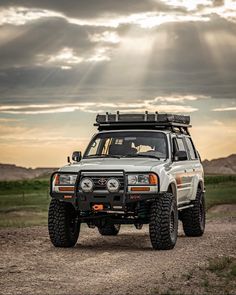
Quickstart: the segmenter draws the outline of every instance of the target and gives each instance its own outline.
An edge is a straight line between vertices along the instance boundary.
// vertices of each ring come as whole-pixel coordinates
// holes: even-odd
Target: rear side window
[[[187,147],[190,155],[190,159],[193,160],[197,159],[197,155],[192,142],[190,138],[186,137],[185,140],[186,138]]]
[[[174,154],[178,151],[185,151],[187,152],[182,138],[174,138],[173,141],[173,150]]]
[[[186,151],[183,140],[182,138],[177,138],[177,143],[179,152],[180,151]]]

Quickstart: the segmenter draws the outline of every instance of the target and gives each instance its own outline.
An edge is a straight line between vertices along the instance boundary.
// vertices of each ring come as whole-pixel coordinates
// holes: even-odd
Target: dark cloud
[[[0,5],[5,6],[18,6],[32,8],[39,8],[44,9],[51,10],[63,13],[69,17],[76,18],[94,18],[99,16],[112,15],[126,15],[132,13],[137,13],[151,11],[167,11],[170,9],[168,5],[164,4],[162,1],[154,0],[89,0],[72,0],[68,1],[60,0],[21,0],[20,2],[16,0],[11,0],[0,3]]]
[[[213,1],[213,6],[223,6],[225,1],[223,0],[213,0],[212,3]]]
[[[90,35],[97,34],[104,32],[106,29],[102,27],[82,26],[71,24],[60,18],[47,18],[34,22],[28,23],[23,26],[4,25],[1,29],[3,31],[5,30],[8,34],[8,41],[0,46],[0,67],[2,68],[14,66],[30,66],[34,64],[45,62],[45,59],[49,56],[57,53],[65,47],[72,48],[77,56],[82,58],[90,56],[98,44],[98,42],[91,42]],[[112,48],[114,45],[110,44],[105,45]],[[103,45],[101,41],[99,45]]]
[[[221,98],[235,98],[236,88],[236,24],[226,21],[212,14],[210,22],[178,22],[166,23],[151,29],[145,29],[135,25],[121,25],[117,28],[113,28],[90,26],[81,26],[69,23],[61,18],[45,18],[19,26],[9,25],[2,25],[1,30],[7,37],[5,43],[3,38],[0,47],[0,99],[2,104],[31,103],[40,103],[64,101],[98,101],[115,100],[124,101],[177,93],[182,94],[198,94]],[[95,1],[75,1],[74,5],[80,5],[81,10],[73,12],[85,15],[92,13],[101,13],[103,7],[106,12],[116,11],[116,13],[133,12],[149,9],[146,5],[153,5],[154,1],[128,1],[126,6],[123,1],[115,1],[116,4],[105,7],[105,1],[96,1],[98,9],[91,8]],[[57,54],[66,47],[72,49],[76,56],[86,59],[90,58],[99,46],[104,47],[109,50],[110,61],[90,62],[86,60],[80,63],[71,65],[71,69],[64,70],[59,67],[63,64],[46,63],[47,59]],[[41,7],[54,10],[63,11],[66,1],[22,1],[20,5],[31,7]],[[108,43],[103,41],[95,42],[90,39],[93,34],[103,34],[106,30],[120,35],[121,42],[116,44]],[[71,16],[70,8],[65,6],[65,12]],[[17,2],[7,1],[9,5]],[[135,2],[137,4],[136,8],[132,8]]]

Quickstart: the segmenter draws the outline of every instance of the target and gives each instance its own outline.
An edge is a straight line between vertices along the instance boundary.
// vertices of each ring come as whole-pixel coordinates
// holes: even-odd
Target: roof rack
[[[99,131],[106,130],[129,129],[129,128],[136,129],[144,128],[147,129],[164,129],[164,130],[168,129],[174,132],[178,132],[186,134],[189,134],[188,128],[191,127],[190,122],[190,116],[179,115],[171,114],[157,113],[159,112],[151,113],[146,112],[144,113],[129,113],[121,114],[118,110],[117,113],[113,114],[107,112],[106,114],[98,114],[96,118],[96,122],[93,126],[97,126]]]

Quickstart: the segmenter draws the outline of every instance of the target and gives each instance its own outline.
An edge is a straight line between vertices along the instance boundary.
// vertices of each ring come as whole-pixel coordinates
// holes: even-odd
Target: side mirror
[[[81,151],[74,151],[72,155],[72,160],[76,162],[79,162],[81,160],[82,156],[82,155]]]
[[[174,160],[177,161],[184,161],[188,159],[186,151],[177,151],[174,156]]]

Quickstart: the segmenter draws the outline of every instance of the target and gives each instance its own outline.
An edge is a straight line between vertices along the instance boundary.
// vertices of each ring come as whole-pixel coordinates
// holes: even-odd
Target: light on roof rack
[[[148,111],[145,111],[145,114],[144,121],[148,121]]]
[[[118,123],[119,119],[119,111],[117,111],[116,116],[116,120]]]

